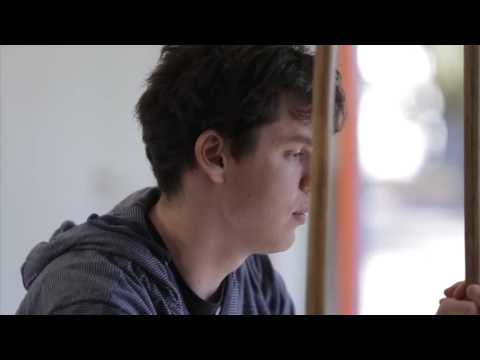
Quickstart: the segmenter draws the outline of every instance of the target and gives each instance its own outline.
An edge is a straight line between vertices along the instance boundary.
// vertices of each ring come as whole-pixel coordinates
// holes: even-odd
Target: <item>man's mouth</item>
[[[306,222],[306,218],[308,213],[309,212],[301,210],[303,211],[297,211],[293,212],[293,216],[297,222],[301,223],[299,224],[303,224]]]

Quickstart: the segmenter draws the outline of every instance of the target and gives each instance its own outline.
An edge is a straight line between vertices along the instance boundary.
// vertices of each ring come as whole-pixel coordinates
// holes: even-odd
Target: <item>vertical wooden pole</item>
[[[311,163],[312,188],[310,206],[309,233],[307,277],[307,300],[306,309],[308,315],[325,314],[325,252],[328,233],[330,198],[332,194],[331,177],[331,145],[334,134],[334,123],[333,119],[335,94],[335,77],[337,50],[336,46],[323,45],[317,46],[315,59],[313,105],[313,122],[312,126],[313,136],[313,145]]]
[[[464,161],[465,201],[465,247],[466,281],[467,285],[480,283],[480,261],[479,232],[479,179],[479,135],[480,137],[479,116],[479,69],[480,49],[479,45],[464,45],[464,114],[465,118],[464,127]]]

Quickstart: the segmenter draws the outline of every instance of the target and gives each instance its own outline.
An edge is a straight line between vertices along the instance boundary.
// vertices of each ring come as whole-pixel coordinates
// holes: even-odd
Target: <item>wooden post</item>
[[[464,150],[465,212],[465,247],[466,281],[467,285],[480,283],[480,261],[479,232],[479,161],[479,119],[479,69],[480,49],[479,45],[464,45],[464,114],[465,118],[464,125]]]
[[[337,50],[336,46],[325,45],[316,47],[314,78],[313,105],[313,121],[312,125],[313,137],[313,145],[311,163],[311,193],[309,227],[308,261],[307,270],[307,298],[306,311],[308,315],[316,315],[325,314],[325,252],[328,233],[330,198],[332,194],[331,177],[331,145],[334,134],[334,123],[333,118],[334,112],[336,61]]]

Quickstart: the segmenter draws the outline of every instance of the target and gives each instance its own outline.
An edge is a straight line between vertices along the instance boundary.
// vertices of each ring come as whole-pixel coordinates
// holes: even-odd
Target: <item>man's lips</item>
[[[308,213],[306,210],[301,210],[293,212],[293,216],[295,220],[301,224],[303,224],[306,222],[306,218]]]

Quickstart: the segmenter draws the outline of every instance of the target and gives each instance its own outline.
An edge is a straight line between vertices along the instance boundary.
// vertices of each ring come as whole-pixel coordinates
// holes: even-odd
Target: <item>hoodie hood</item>
[[[157,188],[145,188],[130,195],[119,203],[109,212],[101,217],[92,213],[84,223],[77,225],[73,222],[68,220],[63,222],[59,228],[55,231],[48,242],[43,242],[34,247],[27,257],[21,269],[22,277],[24,286],[27,290],[40,273],[55,259],[73,250],[95,250],[113,256],[123,257],[128,259],[140,266],[153,277],[163,278],[167,275],[159,270],[164,268],[160,263],[169,262],[171,259],[164,245],[155,240],[149,230],[146,219],[149,211],[159,198],[159,192]]]

